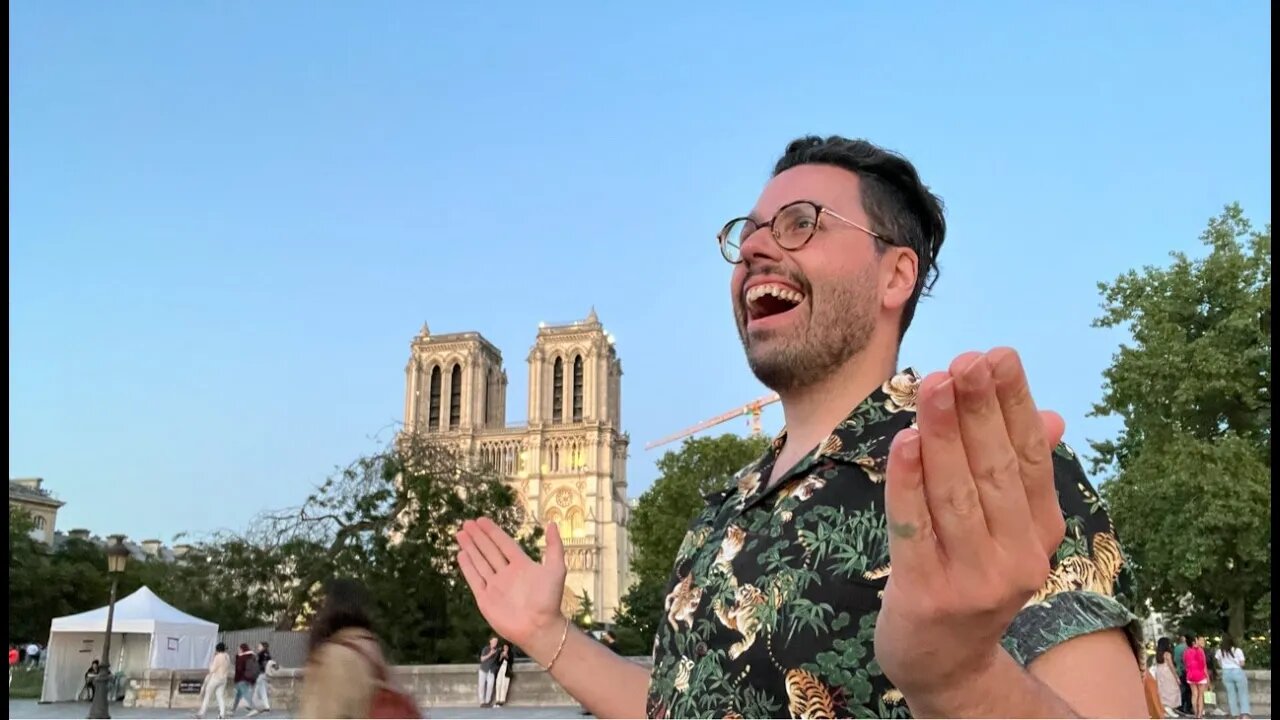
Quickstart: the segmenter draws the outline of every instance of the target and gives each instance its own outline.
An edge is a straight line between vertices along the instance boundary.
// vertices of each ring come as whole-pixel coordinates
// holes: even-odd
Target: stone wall
[[[473,706],[478,704],[477,692],[478,664],[453,664],[449,665],[399,666],[392,668],[392,675],[401,688],[412,694],[423,708]],[[196,690],[204,675],[204,671],[184,671],[150,670],[140,676],[127,678],[124,706],[192,710],[199,708],[200,696]],[[514,706],[571,706],[577,704],[541,667],[530,661],[519,661],[515,664],[507,702]],[[302,669],[282,669],[270,682],[272,708],[294,709],[303,678]],[[234,698],[234,690],[229,684],[226,691],[228,704]],[[649,658],[635,658],[635,662],[648,666]]]
[[[478,664],[456,664],[452,665],[398,666],[391,669],[395,681],[405,690],[413,694],[423,708],[472,706],[477,704],[477,684]],[[139,677],[128,678],[125,706],[193,710],[199,707],[200,695],[194,691],[204,677],[204,671],[182,671],[152,670]],[[508,698],[509,704],[515,706],[571,706],[577,703],[534,662],[521,661],[516,663]],[[284,709],[294,709],[304,673],[299,669],[285,669],[270,679],[272,707]],[[1248,670],[1250,697],[1255,717],[1265,717],[1271,708],[1271,670]],[[1219,709],[1227,710],[1227,696],[1224,686],[1216,687]],[[634,658],[633,662],[648,666],[649,658]],[[234,690],[228,685],[227,702],[234,698]]]

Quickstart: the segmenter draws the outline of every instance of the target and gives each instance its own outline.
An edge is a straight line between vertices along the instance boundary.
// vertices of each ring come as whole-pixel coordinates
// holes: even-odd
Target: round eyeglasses
[[[812,238],[819,227],[820,217],[825,215],[858,229],[879,240],[888,243],[887,239],[862,225],[812,201],[802,200],[785,205],[767,222],[761,223],[749,217],[736,218],[726,223],[717,237],[721,253],[728,262],[735,264],[742,262],[741,245],[756,231],[767,228],[780,247],[789,251],[799,250]]]

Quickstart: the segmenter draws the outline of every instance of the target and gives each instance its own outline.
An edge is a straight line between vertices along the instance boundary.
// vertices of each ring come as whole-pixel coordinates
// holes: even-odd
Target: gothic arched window
[[[440,430],[441,398],[442,372],[439,365],[432,368],[430,383],[429,409],[428,426],[428,430]]]
[[[573,380],[572,413],[573,422],[581,422],[583,418],[583,389],[584,369],[582,355],[575,356],[573,367]]]
[[[564,419],[563,414],[564,396],[564,364],[562,358],[558,357],[554,360],[553,371],[552,423],[561,423]]]
[[[460,423],[462,380],[462,372],[460,366],[455,363],[451,373],[451,384],[449,418],[449,430],[457,429]]]

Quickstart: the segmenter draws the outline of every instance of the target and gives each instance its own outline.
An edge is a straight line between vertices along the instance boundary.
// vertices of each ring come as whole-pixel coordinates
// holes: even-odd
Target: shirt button
[[[708,653],[709,649],[706,643],[699,643],[696,647],[695,651],[698,657],[705,657]]]

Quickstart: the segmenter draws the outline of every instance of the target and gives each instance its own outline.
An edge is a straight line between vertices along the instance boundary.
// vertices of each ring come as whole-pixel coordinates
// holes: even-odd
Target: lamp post
[[[111,577],[111,586],[105,637],[98,675],[94,680],[94,694],[88,717],[92,719],[110,720],[108,708],[109,700],[107,695],[112,675],[110,664],[110,645],[119,577],[124,570],[131,552],[123,545],[124,535],[113,535],[108,538],[112,541],[106,549],[108,572]]]

